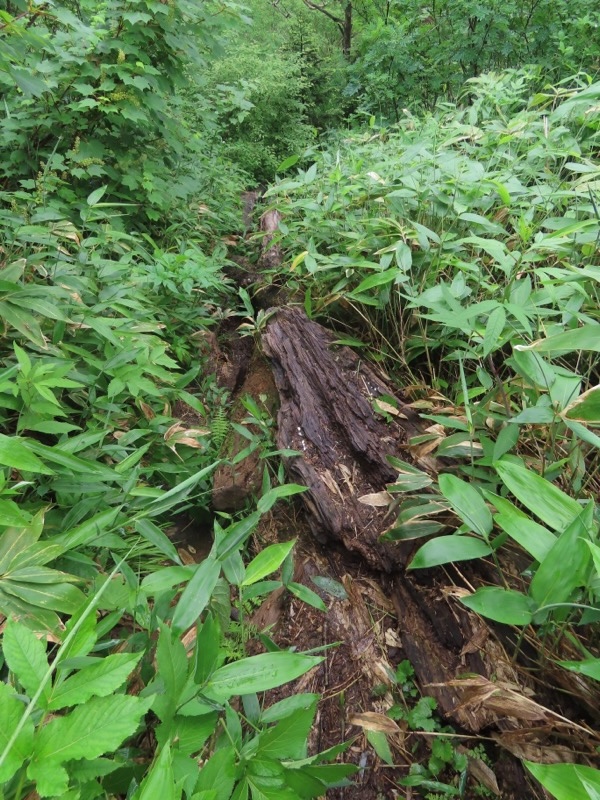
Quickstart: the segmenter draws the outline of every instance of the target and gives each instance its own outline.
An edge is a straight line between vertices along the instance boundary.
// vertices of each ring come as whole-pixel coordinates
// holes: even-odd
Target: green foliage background
[[[241,328],[258,332],[268,319],[227,277],[232,248],[252,260],[257,248],[242,237],[242,190],[269,183],[265,198],[284,214],[278,238],[285,262],[262,278],[282,288],[311,315],[337,327],[343,341],[382,363],[397,384],[412,384],[418,407],[439,427],[409,444],[453,460],[455,471],[435,477],[396,459],[397,524],[385,535],[392,541],[428,537],[409,566],[415,569],[499,554],[508,540],[521,549],[531,580],[523,591],[490,585],[462,599],[466,607],[499,623],[540,631],[548,648],[597,620],[600,550],[596,508],[598,427],[598,252],[599,10],[591,0],[472,3],[461,0],[329,3],[254,0],[246,9],[232,1],[126,0],[33,2],[8,0],[0,11],[0,613],[6,617],[0,665],[0,783],[6,800],[21,800],[35,788],[41,797],[222,800],[315,798],[346,784],[356,767],[333,762],[347,746],[308,755],[306,745],[317,707],[316,695],[298,695],[264,709],[260,695],[318,665],[320,658],[276,649],[245,659],[247,605],[281,587],[324,612],[324,598],[293,580],[292,541],[272,544],[247,563],[246,544],[264,512],[304,487],[285,485],[282,465],[265,471],[261,499],[235,518],[210,509],[211,475],[219,462],[229,400],[208,372],[200,343],[228,316],[251,317]],[[213,548],[201,565],[184,564],[165,530],[181,512],[212,528]],[[569,765],[527,765],[559,800],[572,800],[598,784],[598,772]],[[442,739],[426,770],[417,764],[404,783],[418,787],[445,772],[453,791],[464,763]],[[248,452],[272,453],[271,422],[253,400],[246,400]],[[561,665],[598,682],[600,661],[581,646],[582,658]],[[402,716],[424,728],[433,725],[428,697]],[[344,54],[336,18],[352,7],[352,48]],[[368,739],[382,759],[394,758],[381,734]],[[437,519],[441,510],[458,521],[451,535]],[[180,636],[191,628],[196,639],[187,651]],[[232,625],[231,602],[236,603],[240,623]]]

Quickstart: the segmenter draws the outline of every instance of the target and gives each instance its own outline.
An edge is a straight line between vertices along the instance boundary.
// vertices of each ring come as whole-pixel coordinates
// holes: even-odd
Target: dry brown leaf
[[[570,763],[573,759],[573,748],[562,745],[540,745],[540,740],[548,737],[553,731],[550,727],[530,729],[524,729],[492,734],[497,743],[516,757],[523,760],[528,760],[538,763],[550,764],[555,763]]]
[[[359,502],[366,505],[376,507],[387,507],[390,503],[392,499],[391,495],[386,491],[382,491],[382,492],[366,494],[358,498]]]
[[[156,416],[151,406],[144,402],[140,400],[139,403],[140,408],[145,418],[150,421]]]
[[[400,728],[395,722],[385,715],[375,712],[362,712],[364,713],[353,714],[348,720],[348,724],[356,725],[366,730],[381,732],[388,735],[392,735],[400,732]]]
[[[456,749],[460,753],[466,755],[468,759],[468,773],[480,784],[497,796],[501,794],[498,785],[496,777],[492,769],[480,759],[472,756],[467,748],[460,744]]]

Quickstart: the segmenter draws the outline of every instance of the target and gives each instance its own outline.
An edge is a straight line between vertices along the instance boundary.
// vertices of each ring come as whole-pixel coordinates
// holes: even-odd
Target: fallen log
[[[506,636],[460,604],[457,591],[439,570],[409,574],[404,571],[414,548],[414,542],[391,543],[379,540],[389,524],[386,508],[364,503],[367,496],[381,494],[398,474],[390,465],[388,455],[408,461],[407,448],[409,439],[425,428],[416,412],[352,349],[336,346],[334,334],[308,318],[300,308],[284,307],[277,309],[262,336],[263,349],[271,363],[279,398],[277,447],[299,453],[287,459],[288,478],[309,488],[302,496],[312,533],[321,544],[340,544],[344,550],[362,559],[385,580],[397,614],[403,657],[410,659],[422,690],[436,699],[440,714],[474,734],[488,728],[497,732],[497,742],[513,752],[515,736],[540,746],[550,743],[552,735],[576,737],[580,754],[587,753],[592,764],[597,738],[591,730],[576,725],[533,699],[536,685],[506,652]],[[398,414],[390,419],[376,412],[376,399],[382,395],[395,397]],[[485,564],[476,562],[468,580],[478,586],[491,580]],[[341,624],[338,638],[344,638]]]

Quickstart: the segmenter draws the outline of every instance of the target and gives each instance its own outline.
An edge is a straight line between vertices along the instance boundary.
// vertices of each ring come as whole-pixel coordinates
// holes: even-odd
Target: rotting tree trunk
[[[337,347],[332,344],[335,337],[321,326],[309,320],[301,309],[288,307],[279,309],[263,335],[263,350],[271,362],[280,399],[278,421],[278,447],[297,450],[302,454],[287,461],[290,478],[310,488],[303,496],[315,537],[322,542],[334,537],[348,550],[359,554],[373,567],[386,573],[404,565],[408,554],[407,549],[378,542],[379,537],[386,527],[386,510],[361,503],[359,497],[385,490],[385,485],[394,481],[397,473],[388,463],[387,456],[406,457],[402,449],[410,436],[420,431],[418,416],[401,402],[398,407],[404,418],[398,422],[388,423],[373,410],[373,399],[390,391],[372,369],[347,347]]]
[[[403,653],[411,662],[422,689],[437,700],[440,713],[468,731],[495,730],[497,742],[520,757],[559,759],[562,755],[550,738],[553,733],[577,739],[579,753],[589,753],[591,764],[598,741],[592,730],[571,723],[532,699],[534,684],[517,669],[494,628],[459,603],[460,588],[443,586],[437,572],[410,574],[404,572],[414,543],[391,544],[379,540],[388,523],[386,509],[360,503],[360,496],[381,492],[396,478],[396,471],[388,465],[388,454],[407,460],[406,441],[424,428],[417,414],[398,398],[399,415],[390,424],[374,412],[373,400],[382,394],[395,394],[350,348],[334,346],[334,334],[307,318],[300,308],[281,307],[271,319],[262,338],[264,352],[270,360],[280,400],[277,441],[278,448],[297,450],[299,455],[286,460],[289,478],[309,488],[302,496],[313,533],[320,543],[338,543],[382,574],[397,613]],[[353,630],[341,631],[339,638],[353,638]],[[477,585],[490,579],[482,576],[471,575]]]

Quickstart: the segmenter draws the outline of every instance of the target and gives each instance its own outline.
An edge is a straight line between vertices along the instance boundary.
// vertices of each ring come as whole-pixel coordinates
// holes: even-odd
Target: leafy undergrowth
[[[408,113],[396,127],[371,130],[331,143],[310,168],[275,183],[268,192],[284,217],[279,241],[287,255],[285,266],[270,276],[312,315],[335,321],[341,342],[361,349],[395,376],[401,390],[431,424],[425,434],[409,441],[411,453],[453,459],[438,477],[397,461],[398,480],[386,489],[396,520],[385,537],[393,541],[426,538],[409,566],[411,570],[485,557],[497,566],[498,584],[462,593],[462,603],[483,616],[514,628],[535,641],[544,659],[555,659],[566,669],[600,681],[600,660],[590,643],[597,639],[600,576],[599,517],[596,507],[600,409],[597,362],[600,343],[598,300],[600,218],[597,201],[600,172],[597,164],[600,86],[584,75],[532,93],[531,74],[524,70],[469,80],[464,89],[469,105],[439,104],[434,114],[417,118]],[[532,773],[560,800],[597,796],[600,773],[588,767],[527,764]],[[527,562],[518,585],[501,571],[505,547],[519,550]],[[393,398],[384,398],[374,406],[381,415],[394,415]],[[458,521],[452,533],[440,522],[450,511]],[[561,660],[561,643],[569,640],[574,657]]]

